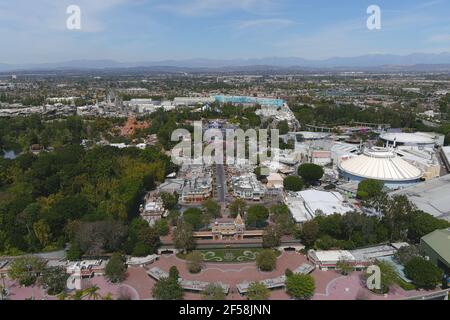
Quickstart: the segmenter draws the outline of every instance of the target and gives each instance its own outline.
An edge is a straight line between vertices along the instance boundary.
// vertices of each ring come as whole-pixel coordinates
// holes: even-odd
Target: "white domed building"
[[[413,133],[395,132],[385,132],[380,135],[380,139],[385,142],[391,144],[395,146],[403,146],[401,145],[410,146],[433,147],[436,145],[443,145],[445,136],[434,133],[420,132]]]
[[[347,181],[354,181],[358,182],[369,179],[379,180],[384,182],[386,187],[393,189],[401,188],[415,184],[421,181],[423,174],[422,170],[404,160],[396,154],[394,150],[389,148],[381,148],[375,147],[370,149],[366,149],[360,156],[342,157],[338,165],[341,176]]]

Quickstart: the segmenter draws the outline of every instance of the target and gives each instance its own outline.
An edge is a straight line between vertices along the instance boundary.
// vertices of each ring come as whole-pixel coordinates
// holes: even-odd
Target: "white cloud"
[[[293,25],[294,25],[294,21],[287,19],[257,19],[255,20],[250,20],[242,21],[238,22],[235,26],[238,30],[239,29],[262,28],[262,27],[281,28],[287,27]]]
[[[104,21],[101,16],[109,10],[121,5],[133,2],[135,0],[64,0],[60,1],[48,0],[42,0],[34,2],[26,0],[7,1],[0,2],[1,7],[0,14],[0,29],[5,30],[22,30],[31,33],[56,32],[66,30],[66,21],[69,16],[66,12],[68,5],[75,5],[79,6],[81,10],[82,27],[81,32],[96,32],[103,31],[105,27]]]
[[[450,34],[438,34],[431,36],[429,39],[430,42],[442,43],[443,42],[450,42]]]
[[[170,4],[163,4],[158,6],[159,8],[172,13],[185,16],[205,16],[219,14],[234,10],[239,10],[254,13],[270,12],[270,9],[274,7],[275,1],[273,0],[187,0],[182,1],[174,1]]]

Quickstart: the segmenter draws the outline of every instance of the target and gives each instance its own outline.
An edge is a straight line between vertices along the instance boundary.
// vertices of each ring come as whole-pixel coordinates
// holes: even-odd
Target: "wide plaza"
[[[112,284],[103,276],[95,276],[86,280],[85,286],[90,287],[94,286],[98,287],[97,295],[93,296],[86,295],[81,299],[90,300],[108,299],[152,300],[152,289],[156,282],[147,272],[152,268],[158,268],[166,272],[173,266],[177,267],[180,277],[186,280],[216,283],[221,282],[230,286],[230,290],[226,300],[243,300],[247,298],[238,292],[237,285],[243,282],[256,282],[279,277],[285,274],[286,269],[294,270],[308,262],[307,257],[301,253],[285,251],[277,258],[277,265],[275,270],[271,272],[263,272],[258,269],[255,262],[239,263],[214,263],[206,262],[201,272],[197,274],[191,274],[188,269],[186,261],[173,254],[167,255],[161,255],[157,261],[145,267],[128,267],[126,279],[121,284]],[[316,268],[311,274],[315,281],[316,288],[313,300],[401,300],[421,295],[423,292],[414,290],[406,291],[396,286],[386,295],[375,295],[366,288],[363,273],[355,271],[346,277],[334,270],[324,271]],[[6,279],[7,285],[10,291],[9,300],[16,300],[32,299],[39,300],[56,300],[60,298],[47,295],[44,289],[38,286],[28,287],[23,287],[12,281]],[[271,291],[270,300],[287,300],[292,298],[282,288]],[[184,298],[188,300],[202,300],[201,294],[186,291]]]

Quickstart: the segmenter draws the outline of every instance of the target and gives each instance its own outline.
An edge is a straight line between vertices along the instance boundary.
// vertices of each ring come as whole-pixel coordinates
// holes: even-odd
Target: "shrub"
[[[186,259],[187,259],[187,264],[189,272],[195,274],[200,272],[202,268],[203,258],[203,257],[199,252],[195,251],[189,254]]]
[[[270,291],[264,284],[257,282],[252,282],[248,288],[246,296],[247,295],[248,300],[267,300],[270,296]]]
[[[262,250],[258,255],[256,259],[256,263],[258,268],[262,271],[264,271],[268,272],[272,271],[276,268],[277,258],[276,253],[272,250]]]
[[[206,287],[202,293],[203,300],[225,300],[226,296],[226,295],[222,287],[218,284],[211,283]]]

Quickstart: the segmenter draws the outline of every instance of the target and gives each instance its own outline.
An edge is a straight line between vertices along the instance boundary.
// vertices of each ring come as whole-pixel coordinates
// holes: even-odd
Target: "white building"
[[[284,179],[280,174],[276,173],[271,173],[267,178],[267,188],[274,189],[283,189],[284,187]]]
[[[169,211],[164,208],[161,198],[153,198],[149,197],[146,201],[145,205],[140,207],[140,214],[143,219],[148,222],[150,226],[152,226],[163,217],[167,216],[168,212]]]
[[[173,101],[173,105],[178,106],[195,106],[199,105],[210,104],[214,102],[216,98],[210,97],[176,97]]]
[[[373,147],[375,148],[365,150],[364,153],[358,156],[346,157],[342,157],[338,165],[342,178],[347,181],[356,181],[360,182],[364,180],[371,179],[383,181],[386,187],[393,189],[404,187],[418,183],[423,176],[424,172],[419,168],[402,159],[392,148],[383,148]]]
[[[355,209],[351,204],[347,203],[342,195],[337,192],[329,192],[313,190],[307,190],[305,191],[297,192],[295,196],[288,197],[286,200],[286,204],[289,208],[292,215],[297,223],[302,223],[313,219],[318,215],[322,214],[327,216],[335,214],[339,214],[343,215],[350,212],[354,211]]]
[[[232,183],[234,195],[235,196],[242,199],[259,201],[263,198],[266,192],[265,188],[260,181],[259,181],[254,173],[249,173],[244,175],[232,177]]]
[[[396,132],[391,132],[387,133],[383,133],[380,135],[380,139],[391,144],[396,145],[419,146],[423,146],[434,147],[435,145],[442,146],[444,143],[444,139],[445,139],[444,135],[428,132],[405,133],[401,132],[400,133]]]

